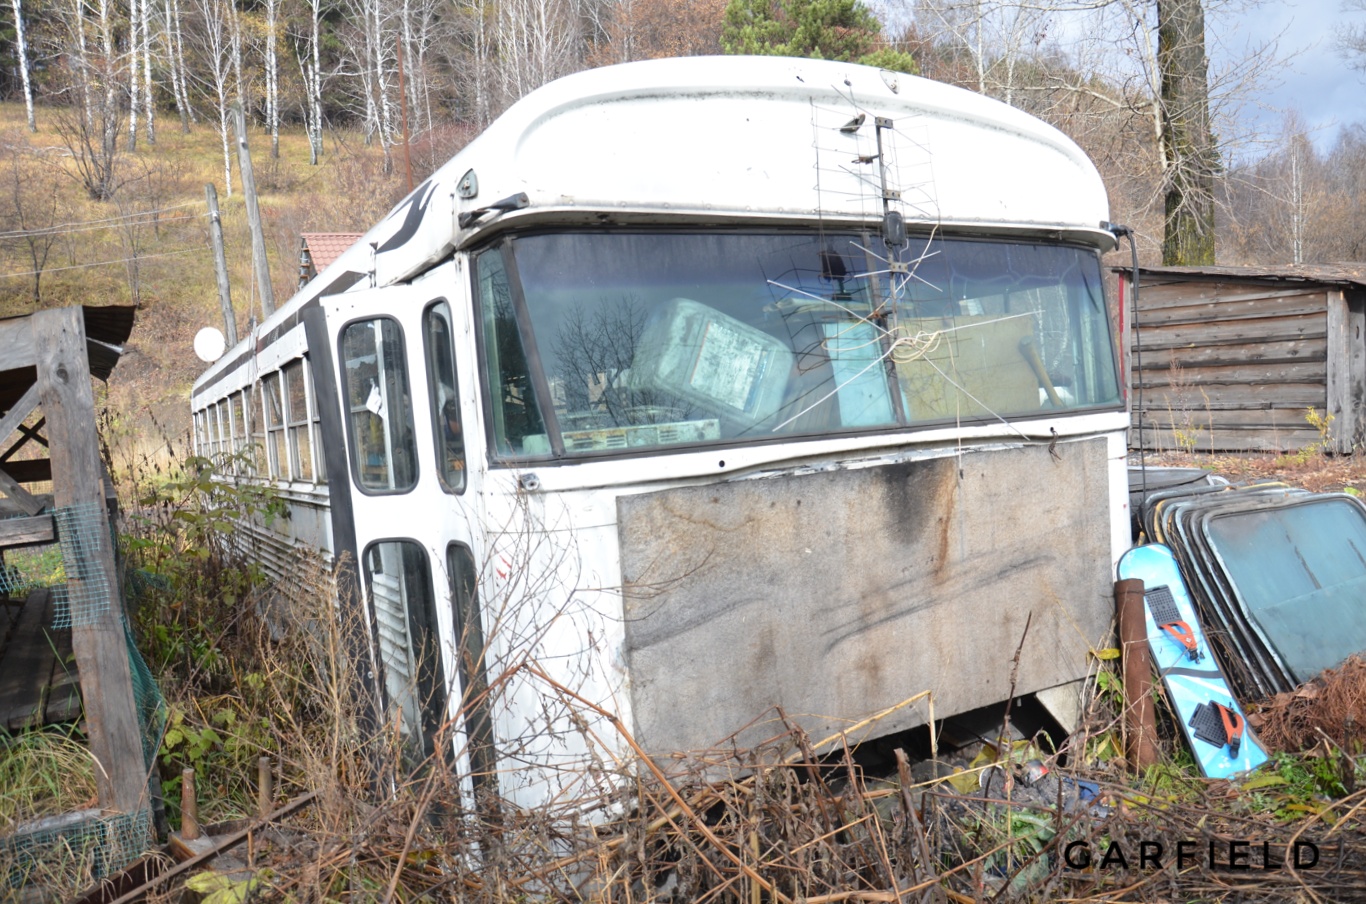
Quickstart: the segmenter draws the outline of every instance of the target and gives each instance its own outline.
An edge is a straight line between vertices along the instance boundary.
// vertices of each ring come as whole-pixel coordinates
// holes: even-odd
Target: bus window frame
[[[466,417],[460,398],[454,323],[454,307],[447,297],[441,296],[434,299],[424,306],[420,321],[423,359],[427,378],[427,393],[433,428],[434,462],[436,466],[438,482],[448,495],[463,496],[468,485],[469,435],[465,427]],[[428,325],[434,311],[444,304],[446,311],[446,320],[449,331],[447,339],[451,370],[450,374],[452,399],[459,413],[462,446],[459,472],[461,476],[457,486],[452,486],[447,480],[447,467],[443,466],[442,461],[447,445],[444,432],[443,416],[436,393],[437,377],[434,360],[430,352]]]
[[[340,376],[338,395],[347,445],[348,466],[353,488],[365,496],[399,496],[413,492],[421,483],[421,456],[416,434],[416,423],[413,417],[413,381],[408,359],[409,352],[406,334],[400,321],[390,314],[367,314],[345,321],[337,330],[335,336],[337,369]],[[361,480],[354,425],[348,392],[345,345],[347,330],[359,323],[372,324],[383,319],[392,322],[398,333],[408,399],[405,409],[407,430],[412,442],[411,481],[406,485],[389,488],[376,488],[367,485]],[[388,465],[391,475],[394,467],[392,456]]]

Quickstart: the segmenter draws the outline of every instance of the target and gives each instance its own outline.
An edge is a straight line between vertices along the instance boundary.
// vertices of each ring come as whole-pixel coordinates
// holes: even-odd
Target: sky
[[[1299,0],[1293,4],[1269,0],[1257,7],[1207,24],[1207,32],[1217,28],[1220,33],[1207,35],[1212,57],[1220,53],[1234,53],[1275,41],[1280,56],[1288,59],[1276,77],[1280,85],[1253,92],[1256,100],[1242,112],[1256,123],[1260,131],[1274,135],[1280,132],[1285,108],[1299,108],[1318,148],[1325,150],[1333,144],[1341,126],[1359,122],[1366,126],[1366,73],[1352,69],[1334,47],[1335,35],[1346,25],[1366,26],[1366,12],[1342,12],[1340,0]]]

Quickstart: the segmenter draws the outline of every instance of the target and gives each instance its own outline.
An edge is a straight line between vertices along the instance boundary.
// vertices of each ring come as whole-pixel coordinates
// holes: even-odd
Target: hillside
[[[234,194],[225,193],[222,149],[213,126],[201,122],[186,135],[167,121],[152,146],[142,139],[134,152],[121,151],[116,159],[118,189],[111,201],[91,201],[80,183],[71,151],[63,142],[57,111],[39,109],[37,134],[27,132],[22,104],[0,104],[0,317],[74,304],[135,304],[140,312],[128,349],[107,389],[114,438],[135,436],[142,446],[153,436],[180,436],[188,426],[188,389],[204,365],[192,352],[193,334],[204,326],[222,326],[211,251],[204,185],[213,183],[219,195],[230,280],[239,334],[260,314],[245,208],[233,159]],[[360,135],[343,131],[330,132],[320,166],[310,166],[307,139],[300,129],[281,133],[279,158],[270,157],[268,139],[257,131],[250,137],[276,303],[283,303],[297,287],[299,234],[310,231],[365,231],[408,190],[401,159],[388,167],[379,148],[366,147]],[[412,146],[414,179],[420,179],[451,155],[455,136],[427,136]]]

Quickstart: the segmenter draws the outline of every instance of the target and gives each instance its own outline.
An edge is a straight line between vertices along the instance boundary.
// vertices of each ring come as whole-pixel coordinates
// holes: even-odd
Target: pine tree
[[[728,54],[773,55],[860,62],[905,72],[915,72],[919,69],[911,55],[883,46],[879,48],[881,27],[876,15],[860,0],[731,0],[726,9],[721,44]]]

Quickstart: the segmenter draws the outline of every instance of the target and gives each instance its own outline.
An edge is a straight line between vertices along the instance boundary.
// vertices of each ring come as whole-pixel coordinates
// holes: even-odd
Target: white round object
[[[198,331],[194,339],[194,351],[201,360],[207,363],[212,363],[218,360],[224,353],[226,349],[226,341],[222,332],[214,327],[206,327]]]

